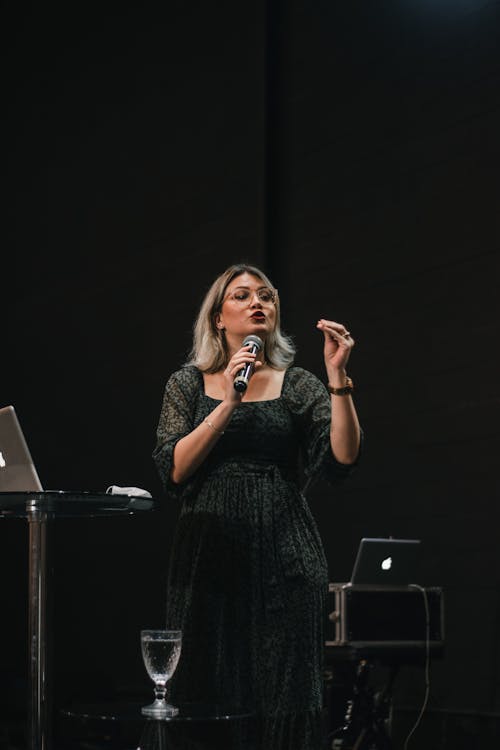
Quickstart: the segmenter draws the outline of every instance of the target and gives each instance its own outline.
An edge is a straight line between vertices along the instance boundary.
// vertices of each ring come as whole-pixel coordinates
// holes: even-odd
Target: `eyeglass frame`
[[[278,290],[265,285],[256,290],[251,290],[250,288],[242,286],[243,287],[238,287],[224,297],[221,302],[219,307],[220,309],[226,300],[231,299],[238,304],[248,302],[248,300],[238,301],[233,296],[238,289],[244,289],[250,293],[249,299],[252,299],[254,295],[258,295],[257,296],[262,305],[269,305],[273,304],[276,305],[278,296]],[[269,302],[265,302],[260,299],[259,294],[260,290],[265,290],[271,292],[272,298]]]

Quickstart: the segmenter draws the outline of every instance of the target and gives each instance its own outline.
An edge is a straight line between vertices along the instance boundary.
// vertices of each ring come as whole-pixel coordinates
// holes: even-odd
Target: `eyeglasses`
[[[260,302],[264,305],[275,304],[277,291],[266,287],[262,287],[256,290],[252,290],[246,287],[238,287],[228,294],[223,300],[223,302],[229,299],[240,305],[244,305],[252,299],[254,294],[256,294]]]

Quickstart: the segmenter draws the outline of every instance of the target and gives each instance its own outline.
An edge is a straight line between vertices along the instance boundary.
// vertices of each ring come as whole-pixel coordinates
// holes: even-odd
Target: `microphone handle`
[[[239,374],[235,377],[234,382],[234,387],[238,392],[243,393],[245,392],[248,386],[248,383],[251,376],[254,368],[253,363],[247,363],[242,369]],[[260,348],[254,345],[250,351],[250,353],[255,354]]]

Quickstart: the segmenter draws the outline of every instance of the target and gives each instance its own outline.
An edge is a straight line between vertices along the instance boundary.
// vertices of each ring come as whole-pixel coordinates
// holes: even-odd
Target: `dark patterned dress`
[[[157,446],[153,454],[168,496],[183,501],[171,554],[167,602],[167,624],[183,630],[182,654],[172,685],[173,701],[207,701],[253,708],[257,716],[258,750],[319,750],[321,743],[323,629],[328,579],[326,561],[316,525],[300,488],[299,478],[341,480],[351,469],[333,460],[329,437],[331,406],[327,389],[314,375],[296,366],[287,369],[279,399],[242,403],[206,461],[185,484],[175,485],[169,480],[175,443],[203,421],[220,401],[205,395],[203,376],[197,368],[189,365],[173,374],[168,381],[159,422]]]

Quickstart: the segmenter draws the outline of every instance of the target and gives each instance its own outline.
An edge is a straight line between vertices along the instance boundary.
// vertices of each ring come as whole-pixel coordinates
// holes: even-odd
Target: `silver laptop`
[[[418,565],[420,557],[420,540],[410,539],[378,538],[362,538],[358,550],[351,577],[350,584],[377,585],[406,586],[411,583],[418,583]]]
[[[35,467],[17,416],[14,407],[10,405],[0,409],[0,492],[31,491],[42,491],[42,486]]]

